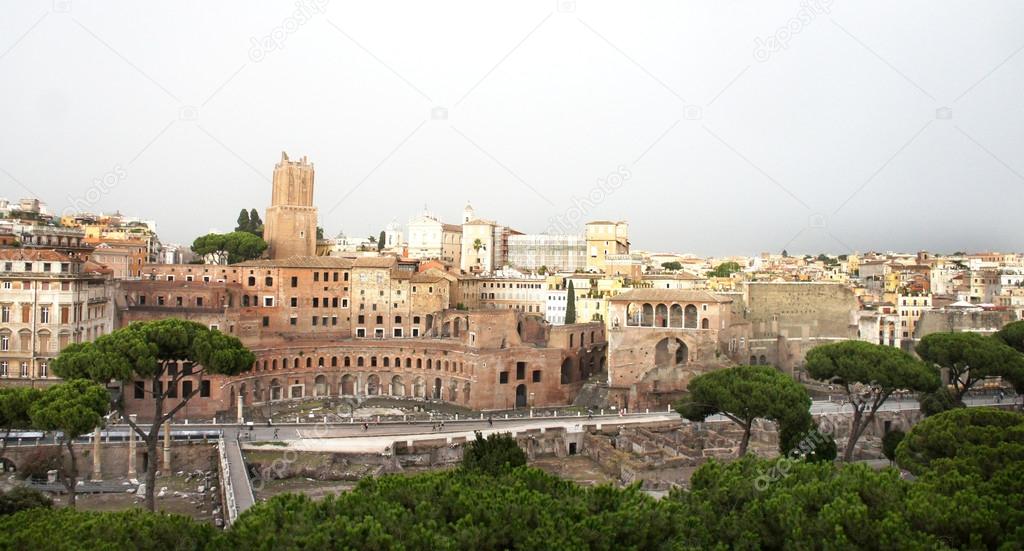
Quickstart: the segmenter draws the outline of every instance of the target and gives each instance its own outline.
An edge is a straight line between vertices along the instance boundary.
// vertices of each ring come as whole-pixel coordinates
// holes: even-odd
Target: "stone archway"
[[[380,380],[379,376],[375,374],[371,374],[367,379],[367,395],[371,396],[380,395]]]
[[[515,408],[523,408],[527,407],[527,399],[526,384],[519,384],[516,388],[516,393]]]
[[[572,358],[565,358],[561,364],[560,377],[560,384],[570,384],[572,381],[573,361]]]
[[[405,396],[405,385],[403,379],[400,375],[396,375],[392,377],[391,384],[390,394],[393,396]]]
[[[340,385],[340,394],[347,396],[351,396],[355,395],[355,378],[352,374],[347,374],[342,377]]]
[[[689,359],[689,351],[687,345],[681,340],[677,338],[664,338],[659,341],[655,348],[655,367],[661,367],[685,365]]]

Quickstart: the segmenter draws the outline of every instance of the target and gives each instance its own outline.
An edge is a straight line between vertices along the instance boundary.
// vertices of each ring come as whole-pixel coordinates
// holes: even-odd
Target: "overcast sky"
[[[125,212],[156,221],[163,241],[187,242],[211,229],[231,230],[240,207],[265,209],[270,199],[270,178],[281,151],[315,162],[319,217],[328,234],[374,235],[394,218],[402,224],[426,207],[455,223],[468,199],[482,216],[530,233],[579,230],[579,219],[628,219],[634,248],[708,255],[867,250],[1021,250],[1024,189],[1024,3],[1019,1],[701,2],[500,1],[274,2],[36,2],[4,0],[0,31],[0,197],[38,196],[57,212],[70,208]]]

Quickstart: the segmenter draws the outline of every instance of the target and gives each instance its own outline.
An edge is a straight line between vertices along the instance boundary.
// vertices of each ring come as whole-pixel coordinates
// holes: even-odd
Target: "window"
[[[539,370],[534,370],[532,373],[532,382],[541,382],[541,371]]]
[[[248,286],[255,286],[256,284],[256,279],[254,276],[250,276],[247,280]]]
[[[205,398],[210,397],[211,391],[211,384],[209,380],[202,380],[200,383],[200,397]]]
[[[364,323],[365,316],[361,314],[357,316],[357,323],[362,324]]]
[[[134,399],[144,399],[144,392],[145,394],[144,385],[144,381],[134,381]]]
[[[8,335],[0,336],[0,351],[9,351],[10,345],[10,339]]]
[[[8,368],[9,364],[8,361],[4,360],[5,361],[0,361],[0,377],[7,377],[8,375]]]
[[[319,272],[313,272],[313,280],[314,282],[318,282],[319,280]]]
[[[312,326],[317,326],[319,318],[317,316],[313,316],[312,319]]]
[[[262,319],[262,326],[265,327],[269,327],[269,317],[267,316],[263,316]]]
[[[507,371],[504,371],[499,373],[499,384],[508,384],[509,374]]]
[[[273,278],[269,276],[268,276],[266,277],[265,278],[265,286],[270,287],[273,285]]]
[[[297,325],[297,318],[296,316],[292,316],[289,320],[290,325],[295,326]]]
[[[48,306],[42,306],[40,309],[40,323],[45,324],[49,323],[50,312]]]
[[[191,397],[193,390],[193,382],[189,380],[182,381],[182,397]]]
[[[177,389],[177,381],[169,381],[168,384],[166,395],[167,398],[178,398]]]
[[[318,308],[319,306],[319,298],[315,297],[312,300],[312,305],[314,308]]]
[[[296,276],[292,276],[291,279],[291,287],[295,289],[298,285],[298,277]]]
[[[298,306],[298,298],[296,297],[291,297],[290,300],[290,306],[294,308]]]
[[[517,362],[516,367],[516,379],[521,380],[525,379],[526,362]]]
[[[265,296],[264,299],[263,303],[264,307],[273,307],[274,305],[274,297],[270,296]]]

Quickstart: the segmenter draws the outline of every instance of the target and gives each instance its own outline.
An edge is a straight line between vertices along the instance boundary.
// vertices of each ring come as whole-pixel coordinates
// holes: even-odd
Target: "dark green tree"
[[[76,504],[76,488],[78,480],[78,467],[77,458],[74,448],[74,440],[91,432],[103,424],[104,418],[110,408],[110,395],[102,385],[83,379],[73,379],[47,388],[31,406],[30,413],[33,427],[46,431],[61,431],[69,459],[67,468],[61,473],[63,482],[69,497],[69,506],[73,508]]]
[[[237,223],[235,231],[246,232],[250,231],[251,227],[250,219],[249,214],[245,208],[241,209],[237,219]]]
[[[1024,383],[1024,356],[1009,346],[1000,338],[988,337],[972,332],[934,333],[922,338],[916,349],[919,356],[926,362],[948,369],[953,398],[957,402],[962,402],[965,394],[979,382],[987,377],[1000,376],[1014,384],[1018,391],[1024,391],[1019,385]]]
[[[0,389],[0,430],[4,431],[3,441],[0,445],[0,458],[4,455],[7,445],[7,440],[12,430],[27,429],[31,427],[31,420],[29,412],[30,407],[39,397],[41,390],[30,387],[5,387]]]
[[[987,407],[973,407],[956,409],[926,418],[913,427],[896,449],[896,462],[903,468],[917,475],[922,475],[927,471],[958,472],[962,474],[976,474],[986,481],[1007,468],[1024,466],[1024,414]]]
[[[885,434],[882,439],[882,450],[883,454],[891,463],[895,461],[897,448],[900,443],[905,438],[906,434],[902,431],[898,429],[894,429]]]
[[[809,411],[812,402],[805,389],[792,378],[768,366],[751,366],[744,365],[716,370],[697,376],[689,382],[687,395],[675,405],[678,412],[691,421],[700,422],[715,414],[721,414],[740,426],[744,430],[738,451],[741,457],[746,454],[754,420],[759,418],[775,421],[786,436],[780,439],[780,451],[787,452],[793,448],[799,436],[811,427],[812,422]]]
[[[1024,353],[1024,320],[1008,323],[999,331],[994,336],[999,340],[1015,349],[1019,352]]]
[[[509,434],[492,433],[485,438],[478,430],[475,434],[475,439],[467,444],[464,451],[462,467],[468,470],[495,475],[526,464],[526,455],[518,445],[515,439]]]
[[[822,432],[815,426],[805,431],[799,433],[794,437],[790,437],[786,434],[780,434],[780,440],[783,444],[783,448],[789,450],[785,453],[790,457],[799,458],[809,462],[833,462],[838,454],[837,446],[835,440],[831,434]]]
[[[63,550],[84,549],[186,551],[225,548],[214,545],[218,530],[208,523],[199,523],[185,516],[161,513],[151,513],[136,508],[115,512],[88,512],[65,508],[34,508],[0,518],[0,529],[5,536],[0,548],[16,550],[39,549],[56,549]]]
[[[736,262],[731,261],[718,264],[708,275],[711,277],[729,277],[734,273],[741,271],[741,266]]]
[[[384,248],[386,240],[386,234],[385,230],[381,230],[379,236],[377,240],[377,249],[379,253]]]
[[[37,508],[51,508],[53,504],[53,500],[45,494],[37,490],[23,486],[17,486],[5,492],[0,491],[0,516],[13,514],[26,509]]]
[[[853,409],[848,440],[843,455],[843,461],[852,461],[857,441],[874,419],[877,411],[893,392],[904,389],[930,393],[940,386],[938,371],[896,348],[859,341],[843,341],[813,348],[806,356],[806,368],[810,376],[818,380],[840,386]]]
[[[576,323],[575,291],[573,282],[570,278],[567,288],[567,300],[565,316],[565,324],[572,324]]]
[[[677,261],[672,261],[668,262],[665,262],[660,265],[666,270],[675,271],[682,269],[682,264]]]
[[[264,230],[264,224],[257,210],[254,208],[250,210],[249,217],[250,222],[248,231],[253,234],[262,238]]]
[[[922,414],[927,417],[959,407],[966,407],[964,403],[956,401],[951,391],[946,386],[942,386],[932,392],[922,393],[919,397],[919,408]]]
[[[233,376],[251,369],[256,357],[235,337],[194,322],[171,318],[152,322],[137,322],[87,343],[70,344],[53,362],[54,373],[65,379],[84,378],[103,383],[118,381],[123,395],[125,386],[139,381],[152,400],[153,409],[148,430],[133,421],[125,413],[123,399],[115,399],[115,405],[122,417],[145,442],[149,458],[158,458],[158,439],[161,426],[170,420],[210,383],[202,378],[207,375]],[[179,387],[182,380],[189,376],[194,377],[197,383],[188,394],[180,393],[180,400],[172,407],[165,409],[166,389]],[[155,510],[154,494],[158,461],[149,460],[146,476],[146,505],[149,510]],[[193,366],[191,370],[179,369],[179,362],[185,362]]]
[[[316,233],[316,237],[317,241],[321,241],[324,240],[324,230],[321,226],[317,226]]]
[[[208,234],[195,239],[191,248],[194,253],[201,256],[205,256],[209,254],[219,254],[226,255],[228,263],[236,263],[260,257],[267,247],[267,243],[260,237],[249,232],[233,232],[226,234]]]

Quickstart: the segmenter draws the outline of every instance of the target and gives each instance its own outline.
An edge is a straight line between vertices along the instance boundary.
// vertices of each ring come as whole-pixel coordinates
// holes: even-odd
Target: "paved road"
[[[251,483],[239,444],[234,438],[225,438],[226,453],[229,469],[229,474],[236,507],[239,514],[245,511],[255,503]]]
[[[446,422],[442,429],[439,425],[436,430],[429,424],[414,424],[373,425],[364,430],[360,424],[354,427],[324,426],[295,427],[297,439],[287,441],[288,448],[298,451],[362,452],[383,452],[396,441],[415,441],[445,439],[472,438],[477,430],[486,436],[492,433],[519,432],[538,429],[545,430],[555,428],[571,431],[582,431],[584,426],[662,423],[667,422],[682,422],[676,413],[661,413],[623,416],[595,416],[592,420],[585,417],[544,418],[497,420],[491,425],[485,420]]]

